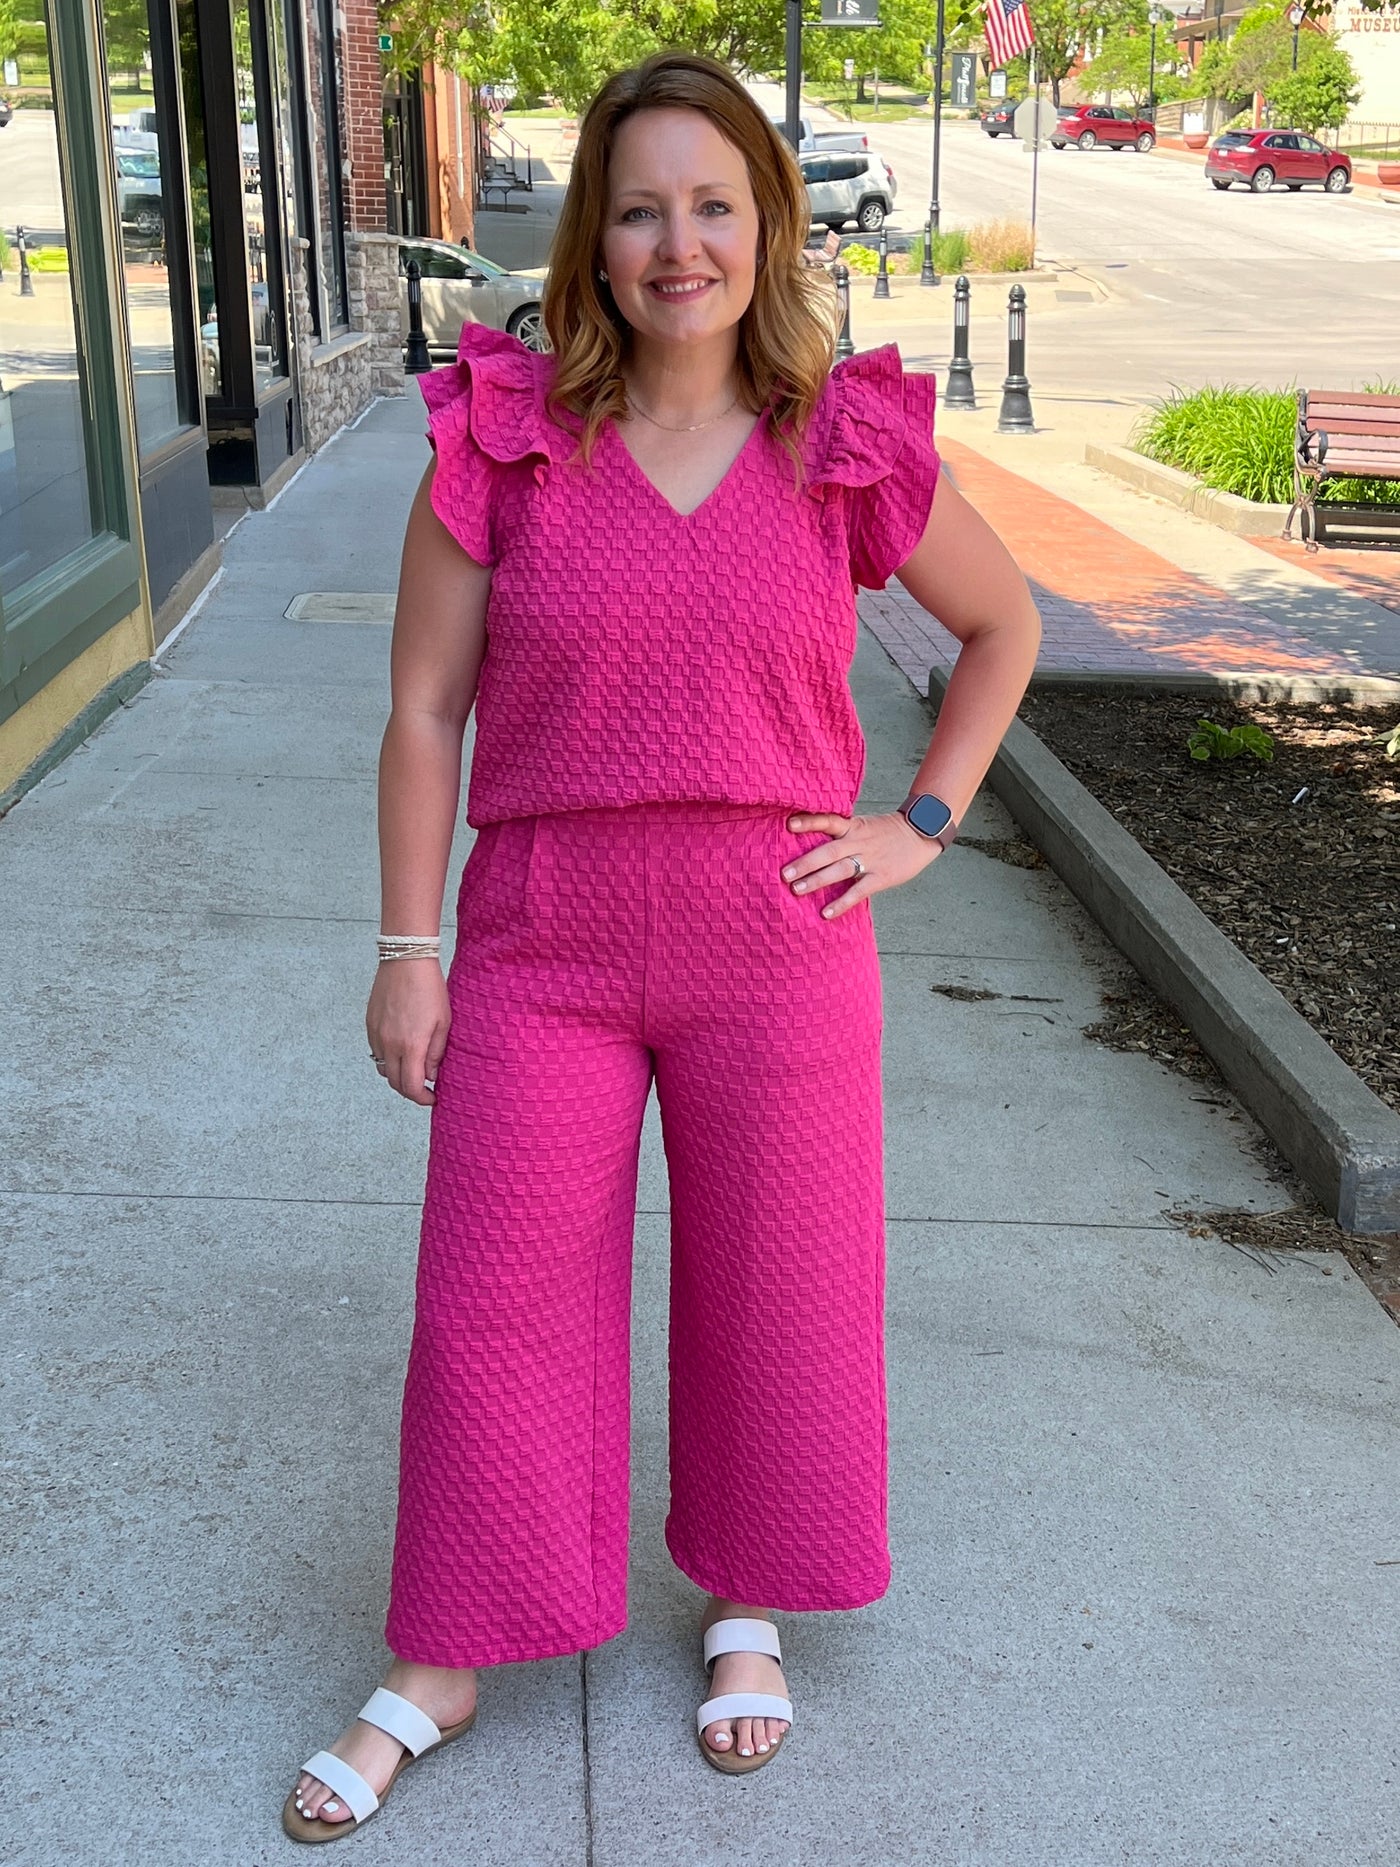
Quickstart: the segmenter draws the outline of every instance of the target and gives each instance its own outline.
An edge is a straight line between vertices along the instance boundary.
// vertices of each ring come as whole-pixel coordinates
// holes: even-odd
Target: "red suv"
[[[1131,145],[1141,152],[1151,151],[1155,144],[1155,128],[1151,121],[1103,106],[1081,105],[1060,107],[1056,128],[1049,137],[1053,147],[1062,149],[1071,144],[1086,152],[1100,144],[1117,149]]]
[[[1204,172],[1217,190],[1224,191],[1238,180],[1260,194],[1271,190],[1277,180],[1293,191],[1312,184],[1321,185],[1327,192],[1338,193],[1348,188],[1353,173],[1350,159],[1340,151],[1329,149],[1305,133],[1293,131],[1237,131],[1223,132],[1209,148]]]

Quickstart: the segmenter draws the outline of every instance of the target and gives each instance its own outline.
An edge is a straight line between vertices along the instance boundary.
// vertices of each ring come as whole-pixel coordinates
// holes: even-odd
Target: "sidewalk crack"
[[[581,1730],[585,1829],[585,1867],[595,1867],[594,1826],[588,1710],[588,1650],[583,1650],[580,1655]]]

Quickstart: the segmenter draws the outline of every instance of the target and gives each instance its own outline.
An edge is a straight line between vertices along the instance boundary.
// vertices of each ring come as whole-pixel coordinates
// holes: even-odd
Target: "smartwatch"
[[[923,793],[910,796],[900,807],[900,813],[915,831],[926,839],[936,842],[944,852],[956,838],[958,826],[953,820],[953,813],[948,805],[932,794]]]

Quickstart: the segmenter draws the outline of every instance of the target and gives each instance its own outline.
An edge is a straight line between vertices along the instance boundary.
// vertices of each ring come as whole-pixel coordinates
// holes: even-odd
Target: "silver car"
[[[892,208],[897,190],[894,175],[882,158],[874,152],[837,153],[802,155],[798,158],[811,204],[812,219],[839,233],[852,219],[863,232],[879,232]]]
[[[416,258],[420,269],[422,318],[430,356],[435,362],[455,359],[463,324],[479,323],[517,336],[531,350],[542,351],[549,349],[541,308],[545,269],[510,271],[463,247],[432,239],[399,240],[401,329],[406,343],[408,331],[408,261]]]

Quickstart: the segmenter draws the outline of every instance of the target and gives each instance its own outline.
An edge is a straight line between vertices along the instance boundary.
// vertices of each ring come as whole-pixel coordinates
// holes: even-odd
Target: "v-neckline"
[[[766,406],[760,413],[744,442],[722,477],[699,504],[686,513],[679,510],[653,482],[630,451],[617,421],[610,416],[605,423],[635,476],[671,517],[681,521],[692,519],[712,504],[736,476],[755,443],[755,439],[767,420],[770,411]]]

